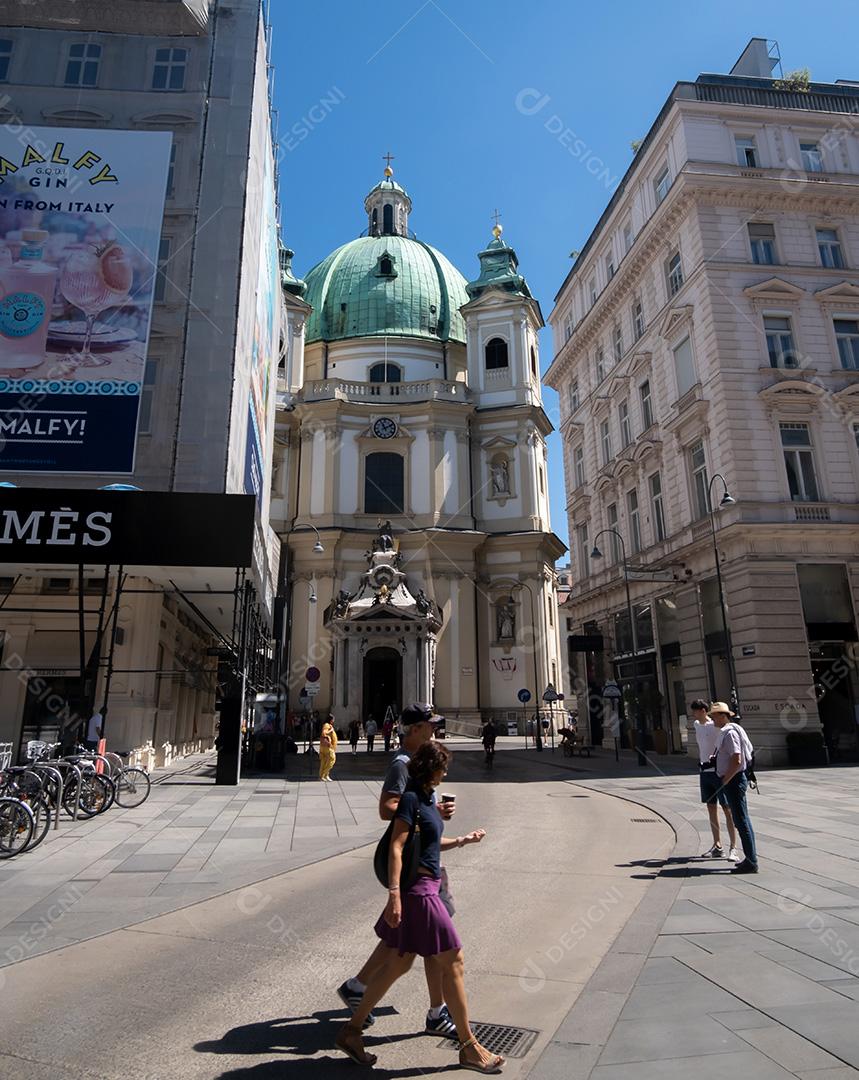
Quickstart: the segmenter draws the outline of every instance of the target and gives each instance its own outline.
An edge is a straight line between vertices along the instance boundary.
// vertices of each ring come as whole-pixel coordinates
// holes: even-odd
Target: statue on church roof
[[[373,552],[390,552],[394,550],[393,530],[390,519],[383,524],[379,522],[379,532],[374,542]]]

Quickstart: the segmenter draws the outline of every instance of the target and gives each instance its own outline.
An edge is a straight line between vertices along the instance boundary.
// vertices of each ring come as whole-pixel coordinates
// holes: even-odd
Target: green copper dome
[[[469,301],[464,276],[439,252],[425,243],[408,236],[392,234],[362,237],[343,245],[314,267],[306,276],[307,289],[303,299],[313,308],[306,327],[306,342],[340,340],[359,337],[388,335],[465,342],[465,322],[458,309]]]

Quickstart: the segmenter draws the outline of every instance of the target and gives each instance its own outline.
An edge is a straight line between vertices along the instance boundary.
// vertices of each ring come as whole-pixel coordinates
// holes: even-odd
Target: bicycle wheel
[[[151,788],[151,782],[148,774],[141,768],[133,767],[124,769],[116,780],[116,803],[122,808],[133,808],[142,804],[149,796]]]
[[[34,818],[31,810],[23,803],[16,799],[4,798],[0,800],[0,859],[9,858],[26,850],[32,838],[34,829]]]
[[[104,788],[104,795],[102,803],[96,811],[97,815],[105,812],[114,804],[116,796],[116,785],[114,781],[104,774],[97,774],[93,779],[100,781]]]
[[[28,846],[30,850],[34,848],[45,839],[50,829],[52,821],[52,811],[48,799],[42,794],[27,798],[27,804],[34,816],[34,831]]]
[[[79,813],[86,817],[92,817],[104,811],[112,802],[114,791],[113,785],[97,774],[93,773],[83,776],[80,787],[80,799],[78,805]],[[63,807],[71,817],[74,812],[78,785],[76,780],[72,780],[64,790],[63,801]]]

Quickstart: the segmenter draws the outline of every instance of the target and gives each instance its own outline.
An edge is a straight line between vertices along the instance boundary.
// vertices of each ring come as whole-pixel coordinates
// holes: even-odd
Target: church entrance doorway
[[[398,650],[387,647],[376,647],[368,651],[364,658],[363,675],[363,720],[366,724],[371,714],[381,728],[388,707],[392,705],[397,716],[401,710],[403,657]]]

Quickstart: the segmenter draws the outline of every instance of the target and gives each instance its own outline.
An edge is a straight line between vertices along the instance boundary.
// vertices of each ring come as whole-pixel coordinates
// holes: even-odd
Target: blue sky
[[[859,77],[855,45],[859,28],[859,7],[854,0],[832,0],[812,6],[798,0],[722,0],[717,6],[669,0],[651,4],[621,0],[600,4],[536,0],[527,5],[511,0],[403,0],[396,4],[358,4],[345,0],[306,5],[272,0],[273,52],[281,150],[281,190],[284,237],[296,252],[295,267],[300,274],[365,227],[363,196],[381,176],[385,151],[395,154],[394,173],[413,198],[412,229],[447,255],[469,279],[477,274],[477,253],[490,237],[492,210],[500,208],[507,241],[516,248],[522,269],[546,316],[570,265],[569,252],[581,248],[631,159],[630,141],[643,137],[676,81],[695,78],[700,71],[727,72],[752,36],[778,40],[785,71],[806,66],[817,81]],[[553,528],[567,542],[562,458],[557,434],[549,443]],[[553,132],[569,127],[587,148],[575,157]],[[557,396],[545,389],[546,412],[557,425]],[[542,370],[551,362],[551,337],[543,331]]]

